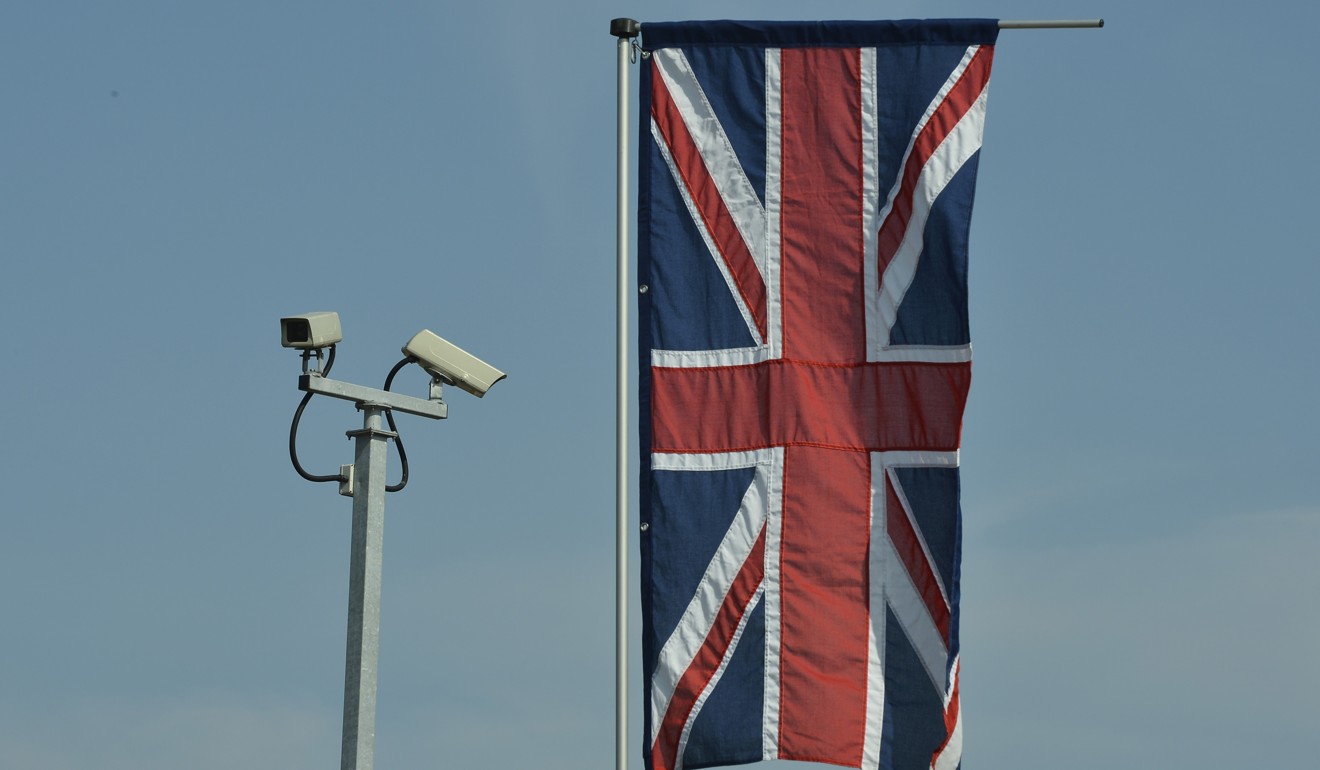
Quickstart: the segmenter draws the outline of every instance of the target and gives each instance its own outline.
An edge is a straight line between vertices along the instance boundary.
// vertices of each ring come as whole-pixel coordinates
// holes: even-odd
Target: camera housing
[[[337,312],[313,312],[280,319],[281,331],[281,343],[283,347],[307,350],[320,349],[342,341],[342,332]]]
[[[478,397],[483,397],[489,388],[506,376],[503,372],[440,337],[429,330],[424,329],[412,337],[402,350],[405,355],[416,359],[421,366],[433,376],[452,384]]]

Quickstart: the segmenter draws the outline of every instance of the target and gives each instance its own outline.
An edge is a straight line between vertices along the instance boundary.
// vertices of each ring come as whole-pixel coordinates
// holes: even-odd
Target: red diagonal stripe
[[[677,107],[673,101],[657,66],[653,62],[652,91],[652,115],[686,188],[732,277],[743,301],[753,317],[762,341],[767,338],[766,290],[763,277],[700,154]]]
[[[765,530],[763,526],[757,540],[721,604],[711,628],[692,663],[681,677],[666,710],[652,750],[653,770],[671,770],[676,766],[678,746],[685,726],[698,698],[705,689],[727,654],[734,635],[749,604],[763,580],[764,568]]]
[[[959,685],[960,679],[960,663],[956,660],[951,670],[952,680],[952,688],[947,701],[944,712],[944,721],[946,729],[946,737],[937,750],[933,754],[931,764],[932,768],[936,766],[941,756],[946,750],[953,735],[959,717],[960,705]]]
[[[921,172],[932,155],[980,96],[988,82],[993,56],[993,46],[981,46],[958,80],[923,128],[913,146],[903,171],[902,184],[878,236],[878,263],[881,277],[903,241],[913,209],[913,198]]]
[[[950,610],[940,590],[937,578],[921,545],[920,540],[893,487],[892,480],[886,478],[886,522],[888,535],[923,601],[929,613],[947,646],[949,639]]]

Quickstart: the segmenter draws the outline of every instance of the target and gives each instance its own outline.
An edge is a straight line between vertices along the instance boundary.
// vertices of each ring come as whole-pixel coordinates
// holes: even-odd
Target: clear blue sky
[[[967,768],[1041,769],[1310,767],[1315,715],[1320,712],[1320,487],[1315,483],[1320,269],[1314,235],[1318,177],[1315,3],[945,2],[362,3],[337,1],[6,3],[0,16],[0,385],[6,403],[0,548],[0,765],[28,770],[322,769],[338,762],[350,502],[295,476],[284,451],[299,362],[277,342],[280,315],[336,309],[345,327],[335,375],[378,385],[413,332],[428,326],[510,373],[483,401],[454,392],[445,424],[401,417],[413,482],[388,501],[376,766],[574,769],[612,767],[614,57],[609,18],[1106,17],[1104,31],[1006,31],[997,50],[971,243],[974,380],[965,425],[963,651]],[[344,433],[360,423],[350,406],[314,401],[303,423],[304,464],[326,474],[352,458]],[[414,371],[400,385],[420,394],[425,379]]]

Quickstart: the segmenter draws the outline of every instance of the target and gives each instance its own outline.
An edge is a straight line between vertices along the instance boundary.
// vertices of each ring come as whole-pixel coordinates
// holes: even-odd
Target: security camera
[[[421,366],[435,377],[453,384],[478,397],[483,397],[487,390],[507,375],[428,330],[421,330],[401,349],[405,355],[416,359]]]
[[[342,340],[342,333],[338,315],[334,312],[313,312],[295,316],[281,318],[281,342],[283,347],[310,350],[327,347]]]

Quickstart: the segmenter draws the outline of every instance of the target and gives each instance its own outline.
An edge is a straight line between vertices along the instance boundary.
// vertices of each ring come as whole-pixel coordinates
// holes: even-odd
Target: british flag
[[[971,362],[966,293],[967,238],[997,24],[992,21],[951,22],[693,23],[644,25],[639,213],[644,665],[646,682],[645,759],[649,770],[677,770],[782,758],[888,770],[957,768],[961,760],[958,624],[961,521],[957,454]]]

